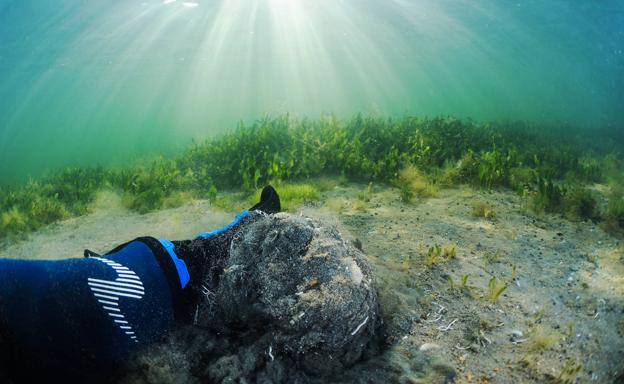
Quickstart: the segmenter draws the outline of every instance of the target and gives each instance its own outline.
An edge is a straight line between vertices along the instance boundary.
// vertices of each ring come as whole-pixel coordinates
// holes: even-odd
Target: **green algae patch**
[[[278,190],[283,211],[290,211],[295,209],[305,202],[311,202],[320,200],[321,196],[319,189],[313,183],[281,183],[275,186]],[[261,189],[257,189],[248,201],[248,205],[251,206],[260,199]]]

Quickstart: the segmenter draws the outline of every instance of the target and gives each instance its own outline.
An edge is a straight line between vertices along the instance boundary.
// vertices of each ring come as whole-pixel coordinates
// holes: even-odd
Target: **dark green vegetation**
[[[44,179],[0,191],[0,238],[19,235],[64,218],[84,214],[98,191],[107,188],[121,191],[129,208],[141,213],[178,205],[190,198],[198,197],[216,200],[217,190],[241,190],[249,195],[267,183],[301,183],[291,188],[293,202],[319,198],[313,186],[305,185],[310,179],[324,176],[339,177],[354,181],[387,183],[397,186],[406,202],[414,198],[434,195],[438,188],[464,183],[483,188],[510,188],[516,190],[532,202],[531,206],[537,211],[560,213],[579,219],[603,220],[606,228],[618,232],[624,228],[624,195],[622,186],[622,155],[618,150],[622,138],[614,132],[584,132],[558,127],[538,127],[520,123],[482,124],[450,118],[423,119],[411,117],[388,119],[357,116],[345,123],[330,116],[316,120],[296,120],[283,116],[262,119],[250,126],[242,125],[230,133],[193,146],[176,158],[160,159],[122,169],[68,169]],[[585,187],[597,182],[610,185],[607,196],[598,195]],[[597,199],[602,196],[605,203]]]
[[[0,238],[17,235],[33,230],[45,225],[67,217],[85,214],[88,209],[88,205],[94,198],[97,191],[101,189],[111,174],[101,169],[67,169],[40,182],[36,181],[31,181],[19,188],[0,192]]]

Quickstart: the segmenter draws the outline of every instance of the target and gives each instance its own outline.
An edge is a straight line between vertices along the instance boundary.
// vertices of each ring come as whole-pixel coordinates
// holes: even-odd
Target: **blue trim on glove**
[[[209,237],[217,235],[226,231],[230,229],[236,225],[240,223],[240,221],[249,215],[251,213],[247,210],[237,214],[235,219],[230,223],[223,227],[212,231],[203,232],[198,234],[197,237],[202,238],[209,238]]]
[[[170,241],[166,239],[160,239],[159,241],[167,251],[174,263],[180,280],[181,287],[184,289],[190,280],[190,275],[187,267],[185,263],[182,259],[178,258],[174,250],[174,244]]]

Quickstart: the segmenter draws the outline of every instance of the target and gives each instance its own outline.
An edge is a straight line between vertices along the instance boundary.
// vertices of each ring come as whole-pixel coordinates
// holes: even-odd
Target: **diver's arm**
[[[70,363],[82,367],[91,365],[104,366],[115,365],[142,347],[164,336],[180,317],[182,289],[172,259],[158,240],[146,237],[124,244],[105,256],[82,259],[72,259],[53,261],[2,259],[0,263],[0,316],[10,340],[22,353],[39,361],[45,366],[55,366]]]
[[[121,245],[102,256],[52,261],[0,259],[0,326],[8,334],[13,346],[25,355],[48,367],[67,366],[67,369],[104,368],[122,364],[135,352],[166,335],[174,325],[192,323],[202,297],[206,297],[206,289],[215,286],[234,234],[243,226],[261,214],[245,211],[230,224],[216,231],[200,234],[197,239],[188,241],[157,240],[150,237],[142,237]],[[273,207],[264,204],[252,208],[273,212]],[[279,200],[276,194],[277,206],[279,211]]]

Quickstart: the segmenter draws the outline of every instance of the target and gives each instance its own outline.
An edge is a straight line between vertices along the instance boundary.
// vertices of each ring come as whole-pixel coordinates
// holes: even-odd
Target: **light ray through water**
[[[61,165],[124,161],[144,153],[173,151],[179,145],[232,128],[240,120],[249,121],[267,114],[285,113],[315,117],[324,112],[347,118],[357,112],[390,115],[452,115],[480,120],[503,119],[598,125],[622,125],[623,45],[624,6],[611,0],[599,5],[587,2],[494,1],[356,0],[256,0],[87,2],[81,5],[63,0],[43,5],[30,2],[10,2],[0,5],[0,173],[5,181],[24,178]]]

